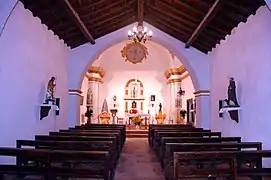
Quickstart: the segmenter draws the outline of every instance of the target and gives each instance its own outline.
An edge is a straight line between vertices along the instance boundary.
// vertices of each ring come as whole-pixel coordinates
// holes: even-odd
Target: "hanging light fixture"
[[[147,40],[151,39],[152,35],[152,31],[150,30],[148,30],[148,28],[143,26],[143,0],[138,0],[138,25],[133,27],[133,29],[128,31],[128,37],[129,39],[134,41],[135,42],[141,42],[145,43]]]

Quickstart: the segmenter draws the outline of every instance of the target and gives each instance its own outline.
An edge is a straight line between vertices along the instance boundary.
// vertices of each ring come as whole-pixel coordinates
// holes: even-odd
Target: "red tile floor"
[[[126,142],[117,167],[115,176],[114,180],[163,180],[162,172],[159,163],[156,159],[154,154],[150,149],[148,143],[147,138],[128,138],[127,137]]]

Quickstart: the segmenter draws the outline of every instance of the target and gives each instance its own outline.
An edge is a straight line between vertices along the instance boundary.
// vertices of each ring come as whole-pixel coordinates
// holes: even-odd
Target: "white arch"
[[[180,59],[182,63],[186,68],[190,75],[194,85],[195,91],[202,90],[209,90],[209,81],[210,77],[209,68],[209,59],[208,55],[204,54],[193,48],[185,49],[184,44],[176,39],[168,35],[154,27],[146,23],[145,23],[153,32],[154,36],[152,40],[157,43],[174,52],[176,56]],[[84,76],[88,68],[95,60],[101,53],[111,46],[120,42],[127,40],[127,31],[132,28],[132,24],[128,26],[96,40],[96,45],[86,44],[72,50],[70,55],[69,64],[69,89],[80,89],[82,82]]]

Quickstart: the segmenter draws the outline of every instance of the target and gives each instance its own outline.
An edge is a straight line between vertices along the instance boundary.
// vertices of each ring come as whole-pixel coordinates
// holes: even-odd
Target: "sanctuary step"
[[[126,130],[126,137],[129,138],[147,138],[148,136],[148,130]]]

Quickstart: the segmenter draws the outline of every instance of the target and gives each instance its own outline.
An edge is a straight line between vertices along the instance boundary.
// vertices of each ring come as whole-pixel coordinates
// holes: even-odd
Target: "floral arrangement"
[[[140,125],[141,124],[143,120],[140,116],[135,116],[137,117],[133,117],[132,120],[135,125]]]
[[[187,113],[187,111],[183,109],[180,111],[180,115],[184,118],[185,118],[185,116]]]

